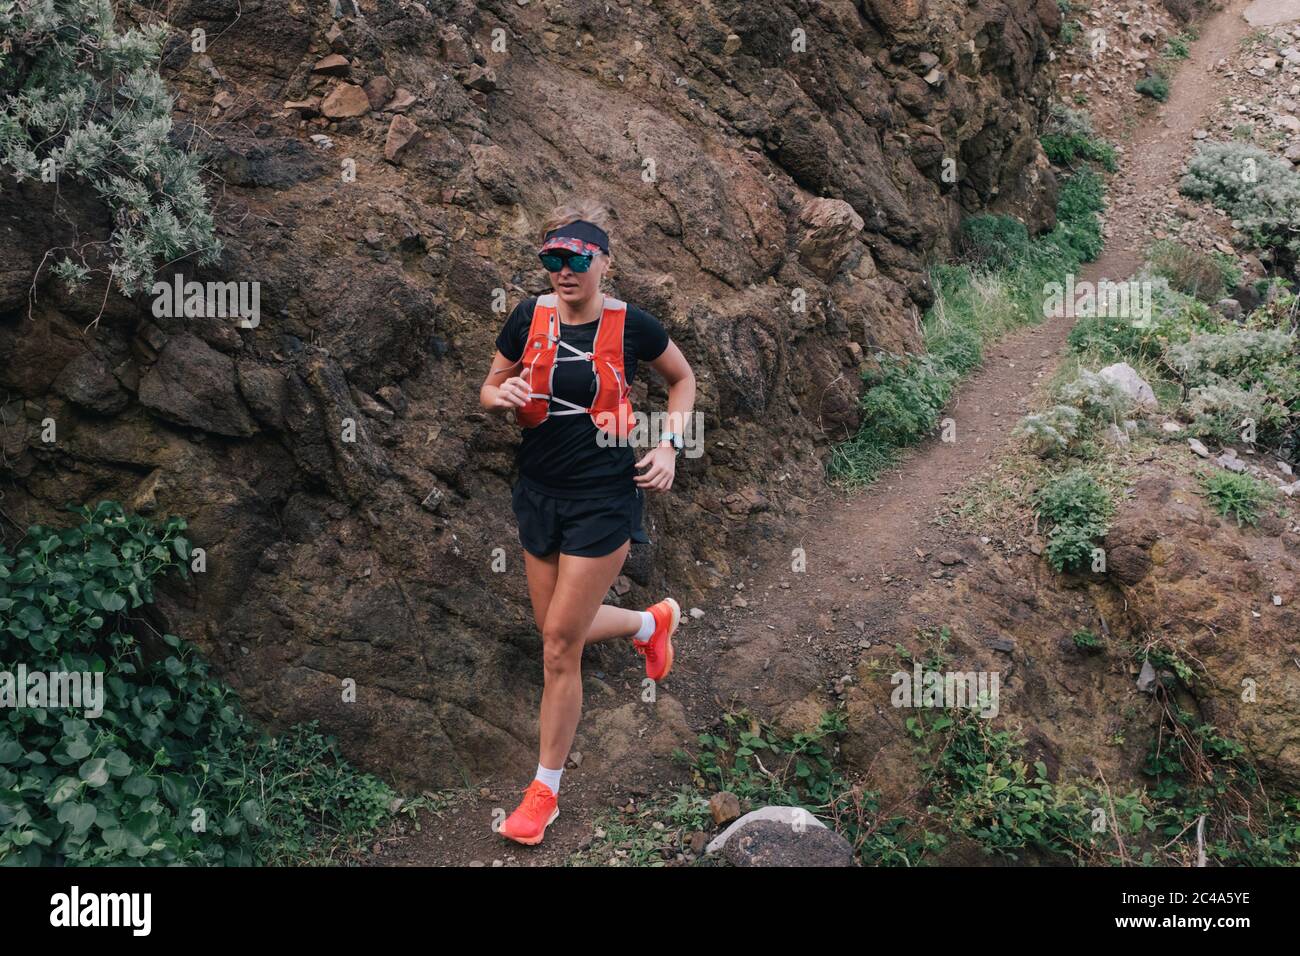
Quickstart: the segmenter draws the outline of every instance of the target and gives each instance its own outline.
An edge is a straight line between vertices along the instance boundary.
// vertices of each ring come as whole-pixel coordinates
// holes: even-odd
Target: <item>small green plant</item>
[[[1158,73],[1152,73],[1139,80],[1135,85],[1135,92],[1160,102],[1165,102],[1168,98],[1170,90],[1170,82],[1166,77]]]
[[[606,811],[594,820],[594,840],[565,861],[566,866],[663,867],[672,864],[685,849],[691,834],[707,831],[712,825],[707,797],[697,790],[683,784],[677,791],[637,801],[635,805]]]
[[[1114,380],[1086,369],[1080,369],[1075,379],[1060,386],[1057,393],[1062,404],[1076,408],[1090,420],[1100,423],[1120,423],[1133,409],[1133,401],[1126,391]]]
[[[1025,437],[1032,451],[1041,457],[1051,457],[1068,452],[1080,432],[1083,416],[1079,409],[1066,405],[1057,404],[1042,412],[1028,414],[1018,423],[1012,434]]]
[[[1095,546],[1093,540],[1104,535],[1113,509],[1109,494],[1092,476],[1082,469],[1076,468],[1051,481],[1035,494],[1035,503],[1039,516],[1051,525],[1046,557],[1056,571],[1077,570],[1090,566]]]
[[[1201,481],[1203,492],[1218,513],[1235,519],[1239,527],[1245,524],[1256,526],[1259,520],[1259,508],[1274,497],[1274,489],[1249,475],[1225,471],[1203,474]]]
[[[979,214],[965,219],[961,225],[958,247],[966,258],[991,269],[1006,268],[1025,258],[1029,253],[1030,239],[1026,226],[1016,218],[1008,215]]]
[[[1117,155],[1114,147],[1097,137],[1087,114],[1058,104],[1054,104],[1040,142],[1049,160],[1058,166],[1069,166],[1079,159],[1097,162],[1110,172],[1117,168]]]
[[[1088,829],[1088,808],[1054,786],[1042,761],[1029,764],[1022,756],[1024,739],[1008,730],[994,730],[987,721],[964,710],[942,711],[928,719],[923,715],[908,720],[909,730],[930,749],[941,748],[936,759],[926,768],[927,786],[932,798],[929,811],[945,821],[954,832],[978,841],[985,853],[1016,859],[1027,849],[1068,856],[1096,838]]]
[[[1087,630],[1082,630],[1077,632],[1072,636],[1072,640],[1075,646],[1082,651],[1090,654],[1099,652],[1104,646],[1100,637]]]
[[[733,792],[743,801],[791,806],[803,806],[812,811],[824,806],[843,781],[830,758],[834,736],[844,731],[843,716],[837,712],[825,712],[814,732],[794,734],[788,737],[747,714],[729,712],[722,716],[722,733],[706,733],[698,735],[699,753],[693,758],[682,751],[675,753],[677,759],[692,765],[695,782],[701,789]]]
[[[1161,851],[1176,860],[1179,853],[1187,860],[1194,860],[1201,846],[1207,858],[1221,865],[1294,867],[1300,859],[1300,805],[1293,796],[1275,802],[1267,798],[1245,748],[1212,724],[1201,722],[1162,693],[1158,696],[1164,706],[1162,732],[1154,736],[1143,769],[1155,782],[1150,792],[1154,802],[1147,826],[1162,844]]]
[[[1190,55],[1190,43],[1192,38],[1185,34],[1180,34],[1168,39],[1162,51],[1162,56],[1167,59],[1174,60],[1187,59]]]
[[[724,714],[719,732],[698,735],[699,750],[694,756],[678,750],[674,755],[678,762],[689,766],[698,793],[728,791],[736,795],[745,809],[766,805],[798,806],[825,820],[849,840],[864,863],[916,865],[926,851],[939,845],[931,833],[917,832],[902,819],[885,816],[881,811],[878,794],[847,782],[835,765],[833,740],[846,730],[842,713],[832,711],[824,712],[813,732],[788,735],[742,712]]]

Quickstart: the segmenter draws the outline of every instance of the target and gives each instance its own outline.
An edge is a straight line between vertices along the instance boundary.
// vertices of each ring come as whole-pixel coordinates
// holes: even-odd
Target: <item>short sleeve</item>
[[[629,307],[629,317],[635,324],[637,329],[636,344],[636,356],[639,361],[652,361],[660,357],[669,344],[669,335],[663,325],[652,315],[640,309]]]
[[[520,302],[510,314],[496,338],[496,349],[506,358],[512,362],[518,361],[523,353],[528,331],[531,324],[532,304],[535,300],[529,299]]]

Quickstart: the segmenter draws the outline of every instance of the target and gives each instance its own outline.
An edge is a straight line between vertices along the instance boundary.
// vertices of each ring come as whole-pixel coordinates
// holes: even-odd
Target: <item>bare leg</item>
[[[620,570],[630,545],[630,541],[611,554],[596,559],[560,554],[556,578],[542,627],[545,683],[541,706],[539,762],[549,768],[561,768],[571,747],[581,712],[582,697],[581,674],[581,654],[603,598]]]
[[[540,558],[524,550],[524,558],[532,606],[539,633],[543,629],[558,574],[559,552]],[[629,638],[639,630],[641,623],[640,612],[602,604],[598,609],[583,643],[590,644],[615,638]]]
[[[640,612],[608,605],[600,605],[585,638],[585,644],[591,644],[614,638],[629,638],[636,634],[641,626]]]

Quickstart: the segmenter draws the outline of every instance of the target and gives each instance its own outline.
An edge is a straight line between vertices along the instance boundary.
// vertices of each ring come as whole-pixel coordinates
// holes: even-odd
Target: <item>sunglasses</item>
[[[544,253],[539,255],[542,263],[547,272],[558,273],[567,265],[574,273],[582,273],[588,270],[593,259],[593,255],[572,253],[566,254]]]

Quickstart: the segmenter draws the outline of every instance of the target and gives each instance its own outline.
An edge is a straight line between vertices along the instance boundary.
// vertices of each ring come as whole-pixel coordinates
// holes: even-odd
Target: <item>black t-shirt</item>
[[[523,428],[517,459],[521,476],[538,490],[557,497],[578,498],[612,496],[634,489],[636,451],[628,445],[603,447],[597,443],[597,429],[589,414],[554,414],[568,407],[557,402],[545,422],[534,428]],[[662,324],[649,313],[628,304],[624,326],[624,372],[629,385],[634,379],[638,360],[651,361],[662,355],[670,340]],[[554,365],[553,395],[586,409],[595,395],[596,376],[590,362],[561,360]],[[496,347],[508,360],[516,361],[523,355],[537,298],[529,298],[516,305],[497,336]],[[580,350],[591,351],[600,319],[578,324],[560,323],[560,339]],[[556,357],[573,354],[561,346]]]

